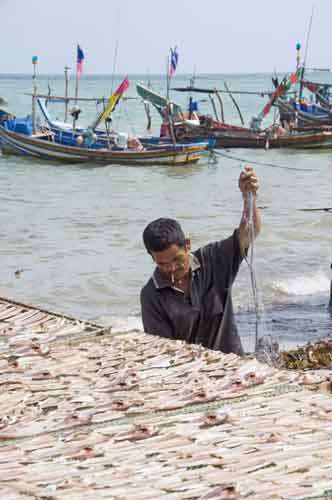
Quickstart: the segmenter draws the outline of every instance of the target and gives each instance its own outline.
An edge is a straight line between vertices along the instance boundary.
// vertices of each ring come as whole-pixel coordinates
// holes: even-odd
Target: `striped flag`
[[[175,47],[170,49],[170,60],[169,75],[172,77],[175,73],[177,68],[178,62],[178,50],[176,45]]]
[[[126,76],[115,92],[111,95],[108,101],[108,103],[105,109],[97,118],[91,128],[94,130],[101,122],[106,120],[106,119],[114,110],[123,93],[128,89],[129,85],[129,83],[128,76]]]
[[[84,54],[82,49],[79,44],[78,46],[77,44],[77,62],[76,71],[78,76],[81,76],[83,72],[83,68]]]

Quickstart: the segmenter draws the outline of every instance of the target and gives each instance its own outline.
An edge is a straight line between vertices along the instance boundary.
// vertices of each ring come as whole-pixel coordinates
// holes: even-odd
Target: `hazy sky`
[[[62,73],[65,65],[75,68],[76,44],[80,43],[85,53],[85,73],[112,73],[115,66],[115,73],[164,73],[170,45],[177,45],[179,49],[179,60],[178,73],[192,73],[195,67],[197,73],[267,72],[292,70],[296,62],[296,43],[301,42],[304,57],[309,24],[313,6],[314,12],[308,48],[307,67],[332,67],[332,48],[331,37],[332,15],[332,0],[117,0],[0,0],[0,44],[1,48],[0,73],[31,73],[31,55],[39,55],[39,73]]]

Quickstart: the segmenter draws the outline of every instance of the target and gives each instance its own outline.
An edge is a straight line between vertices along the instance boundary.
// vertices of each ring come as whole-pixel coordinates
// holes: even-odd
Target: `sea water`
[[[163,216],[176,218],[191,235],[193,248],[230,235],[239,223],[242,211],[242,201],[237,182],[242,165],[251,164],[255,167],[261,183],[258,201],[262,215],[262,231],[255,243],[254,270],[268,330],[282,342],[300,343],[332,335],[332,320],[328,307],[330,281],[329,270],[332,259],[332,213],[327,211],[305,211],[312,208],[327,208],[332,206],[332,151],[256,150],[234,149],[222,152],[214,164],[207,157],[194,166],[178,167],[65,165],[12,156],[0,156],[1,209],[0,214],[1,247],[0,292],[3,296],[112,326],[114,330],[123,331],[141,327],[139,296],[141,287],[149,279],[154,266],[142,243],[142,230],[152,219]],[[129,75],[130,86],[123,101],[117,106],[111,126],[127,134],[146,134],[146,118],[142,103],[136,94],[135,82],[146,81],[145,75]],[[253,340],[255,333],[255,313],[248,265],[244,262],[234,285],[233,292],[237,321],[242,336]],[[31,113],[31,77],[2,75],[0,79],[0,96],[8,101],[7,109],[20,117]],[[196,86],[224,89],[224,80],[232,90],[271,90],[271,75],[201,75],[196,78]],[[122,77],[100,76],[82,76],[79,92],[81,96],[107,98],[120,82]],[[259,95],[234,94],[246,124],[263,108],[267,98]],[[64,95],[63,77],[37,76],[38,92]],[[92,123],[101,105],[82,103],[79,123],[86,126]],[[241,124],[238,112],[227,95],[222,93],[226,121]],[[165,78],[157,75],[150,77],[153,90],[165,93]],[[206,94],[193,94],[199,101],[199,110],[213,114]],[[63,120],[65,108],[60,103],[48,107],[54,117]],[[171,98],[186,107],[188,95],[171,90]],[[191,75],[174,77],[173,86],[187,86]],[[160,117],[152,110],[152,132],[159,133]],[[272,123],[273,109],[265,124]],[[74,81],[70,81],[70,92],[74,94]]]

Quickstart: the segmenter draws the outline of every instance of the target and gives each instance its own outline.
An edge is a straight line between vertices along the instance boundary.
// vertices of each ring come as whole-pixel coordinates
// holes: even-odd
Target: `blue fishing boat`
[[[56,135],[51,129],[39,127],[34,133],[32,118],[28,117],[19,119],[14,117],[4,121],[0,126],[0,139],[3,154],[12,153],[29,156],[46,160],[52,160],[75,163],[123,164],[130,165],[184,165],[197,162],[201,157],[202,153],[208,149],[208,143],[174,144],[157,144],[146,147],[138,141],[131,144],[126,144],[122,147],[116,144],[102,147],[101,143],[96,142],[97,146],[91,148],[88,144],[74,145],[66,144],[56,141]]]
[[[305,80],[301,80],[300,85],[299,98],[286,96],[277,100],[275,104],[279,111],[280,119],[281,123],[289,124],[298,128],[313,128],[325,126],[332,126],[332,96],[331,92],[332,86],[330,83],[321,83]],[[308,99],[303,96],[303,88],[310,92]]]
[[[74,146],[79,144],[88,145],[94,149],[109,147],[110,144],[115,145],[119,142],[123,142],[126,136],[130,139],[127,134],[119,133],[111,130],[108,134],[105,130],[96,129],[94,130],[90,127],[85,128],[79,127],[74,128],[69,123],[53,119],[47,106],[44,98],[37,98],[38,105],[46,125],[54,134],[54,140],[59,143]],[[157,147],[174,146],[171,137],[150,136],[140,137],[137,138],[145,148]],[[190,140],[177,141],[177,144],[199,144],[206,145],[209,149],[213,149],[216,142],[214,138],[194,138]]]

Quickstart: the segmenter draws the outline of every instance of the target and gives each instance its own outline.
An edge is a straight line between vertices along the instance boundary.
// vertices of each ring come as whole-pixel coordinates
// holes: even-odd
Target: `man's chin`
[[[179,282],[180,281],[184,280],[186,276],[186,273],[182,273],[174,275],[174,279]]]

